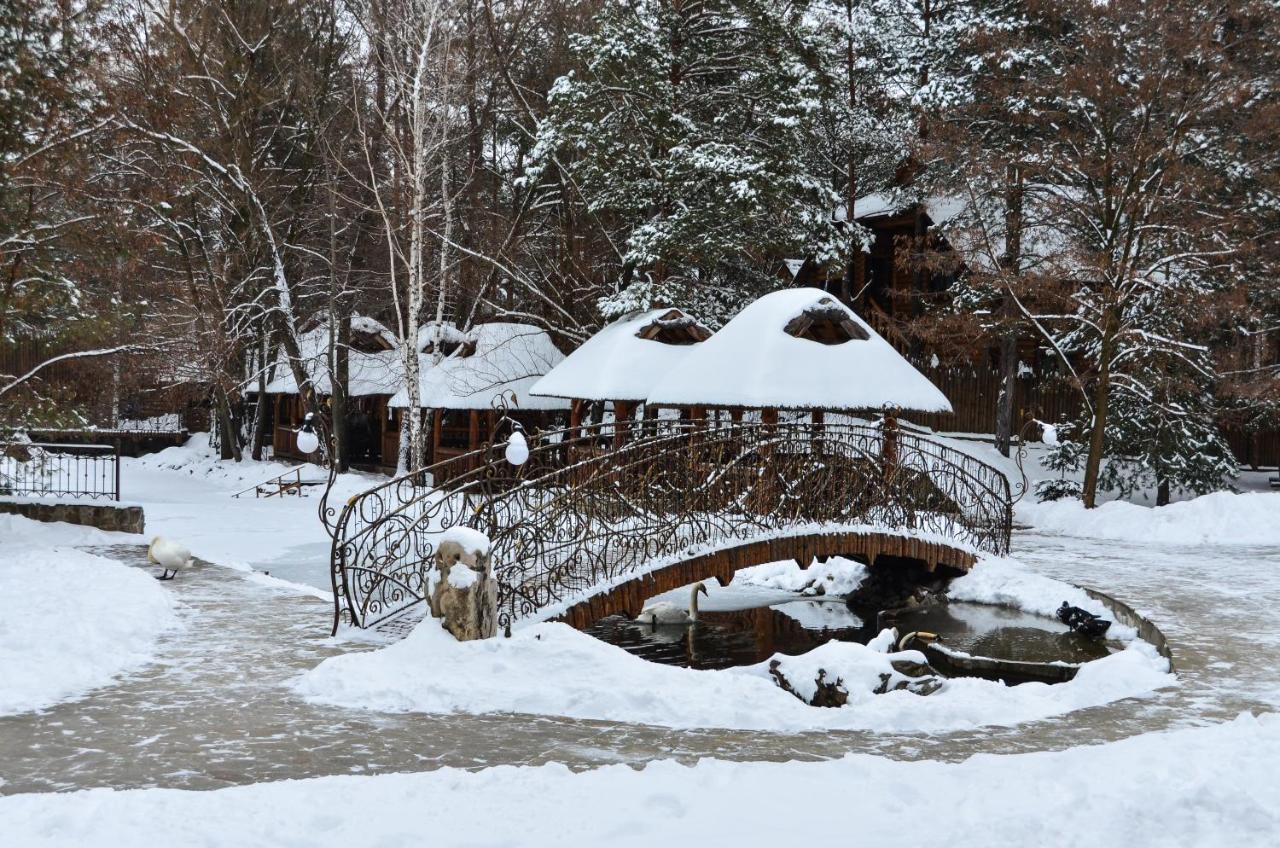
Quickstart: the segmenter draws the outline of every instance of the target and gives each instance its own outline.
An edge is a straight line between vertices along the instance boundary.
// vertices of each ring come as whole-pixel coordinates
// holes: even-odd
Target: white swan
[[[698,620],[698,593],[708,594],[706,586],[700,581],[692,586],[688,609],[683,609],[673,603],[664,601],[644,607],[636,621],[640,623],[652,625],[690,625]]]
[[[163,580],[169,580],[176,576],[177,572],[191,567],[193,561],[190,551],[184,546],[160,536],[156,536],[152,541],[148,549],[147,559],[163,568],[163,573],[156,579]]]

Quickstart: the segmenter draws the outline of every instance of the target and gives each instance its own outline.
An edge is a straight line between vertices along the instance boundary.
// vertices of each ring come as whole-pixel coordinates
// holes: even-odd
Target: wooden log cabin
[[[871,232],[872,242],[869,249],[857,255],[850,281],[846,281],[845,269],[841,264],[816,262],[813,258],[783,260],[778,274],[796,287],[818,287],[855,309],[862,318],[902,354],[919,353],[922,346],[905,325],[921,315],[924,303],[951,288],[958,273],[938,268],[924,271],[912,257],[925,249],[942,255],[952,250],[945,228],[963,206],[950,198],[931,198],[922,202],[909,202],[887,192],[859,197],[854,206],[854,221]],[[834,213],[838,221],[848,220],[844,206]]]
[[[396,466],[399,441],[398,426],[387,403],[403,384],[403,369],[393,335],[383,325],[359,315],[352,317],[351,338],[348,359],[348,408],[346,424],[352,465],[373,470],[393,470]],[[273,455],[277,458],[300,461],[311,459],[296,448],[296,434],[307,411],[289,363],[281,353],[266,385],[263,399],[271,414]],[[332,377],[329,362],[329,335],[327,327],[322,326],[303,334],[299,340],[305,371],[324,406],[332,393]]]
[[[570,405],[565,399],[530,395],[531,385],[565,359],[546,331],[533,325],[505,322],[489,322],[476,325],[464,337],[448,339],[437,352],[432,344],[424,345],[420,360],[419,405],[429,437],[422,465],[431,465],[462,456],[489,444],[499,422],[499,402],[507,403],[507,414],[529,431],[565,425]],[[388,401],[397,425],[408,410],[408,391],[403,387]],[[437,474],[436,483],[445,482],[448,477],[470,470],[471,464],[461,463]]]

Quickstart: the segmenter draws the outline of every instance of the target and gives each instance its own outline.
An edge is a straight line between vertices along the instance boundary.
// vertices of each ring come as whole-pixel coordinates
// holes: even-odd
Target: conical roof
[[[647,311],[623,317],[600,330],[533,385],[530,393],[534,395],[598,401],[643,401],[656,382],[679,365],[711,332],[680,309],[666,308]]]
[[[769,293],[750,304],[707,341],[693,347],[676,368],[668,371],[654,385],[645,400],[651,405],[732,407],[846,411],[879,409],[886,406],[925,412],[951,412],[948,398],[854,312],[818,288],[798,288]]]

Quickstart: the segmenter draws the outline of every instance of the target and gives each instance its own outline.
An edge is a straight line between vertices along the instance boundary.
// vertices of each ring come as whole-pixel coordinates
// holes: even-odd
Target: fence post
[[[119,502],[121,490],[120,479],[121,451],[121,439],[116,439],[114,443],[114,500]]]

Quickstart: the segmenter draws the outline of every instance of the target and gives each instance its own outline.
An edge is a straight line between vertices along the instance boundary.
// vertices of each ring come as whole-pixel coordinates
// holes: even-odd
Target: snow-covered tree
[[[809,3],[744,0],[608,0],[598,17],[598,29],[573,40],[581,65],[555,82],[550,93],[550,114],[542,124],[531,179],[544,179],[548,170],[562,165],[580,188],[588,211],[616,230],[622,254],[612,290],[599,304],[606,316],[655,305],[678,303],[694,307],[711,320],[725,317],[755,292],[776,284],[767,263],[784,255],[841,256],[848,238],[831,220],[838,198],[828,174],[815,168],[813,158],[821,106],[832,82],[823,76],[816,30],[807,17]]]
[[[1238,212],[1226,175],[1231,171],[1232,130],[1248,97],[1248,85],[1221,36],[1222,12],[1183,0],[1169,0],[1157,14],[1145,2],[1119,0],[1100,6],[1087,0],[1054,4],[1044,19],[1060,26],[1041,72],[1032,77],[1027,89],[1052,131],[1037,135],[1027,151],[1042,189],[1038,201],[1052,227],[1051,244],[1071,308],[1042,318],[1055,337],[1056,347],[1084,359],[1089,415],[1083,496],[1087,506],[1094,506],[1114,412],[1112,401],[1123,391],[1143,397],[1141,364],[1168,357],[1186,360],[1196,340],[1169,336],[1153,330],[1152,311],[1175,309],[1194,315],[1215,295],[1238,247],[1233,221]]]

